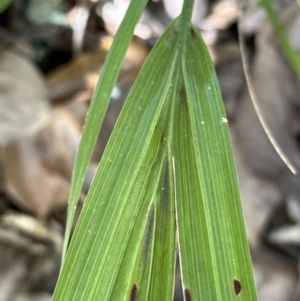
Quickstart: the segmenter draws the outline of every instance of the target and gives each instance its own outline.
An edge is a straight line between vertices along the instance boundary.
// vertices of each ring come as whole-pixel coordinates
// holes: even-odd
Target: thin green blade
[[[173,23],[161,38],[149,56],[136,81],[114,130],[113,134],[105,151],[76,227],[54,295],[53,300],[58,301],[81,300],[90,301],[95,300],[108,301],[135,300],[138,293],[138,286],[135,282],[137,266],[140,261],[143,239],[147,230],[147,217],[153,203],[162,187],[162,160],[164,153],[165,122],[160,122],[161,115],[165,107],[176,59],[176,36]],[[156,209],[159,221],[161,213]]]
[[[242,214],[227,122],[215,72],[205,45],[195,29],[191,27],[187,39],[182,61],[182,77],[178,84],[178,106],[175,110],[174,139],[174,163],[176,182],[176,204],[178,220],[179,242],[185,300],[204,301],[257,300]]]
[[[171,158],[171,142],[170,135],[172,135],[172,127],[169,118],[171,106],[173,102],[174,91],[173,86],[173,79],[168,88],[169,92],[166,98],[166,103],[156,126],[163,134],[161,138],[162,153],[160,159],[161,163],[161,167],[159,175],[160,180],[156,196],[153,200],[151,207],[148,213],[147,224],[146,230],[144,234],[143,243],[140,255],[140,259],[137,263],[136,283],[138,290],[136,301],[153,300],[158,300],[173,301],[175,269],[176,245],[174,190],[174,177]],[[170,32],[171,36],[177,36],[177,27],[176,20],[171,26],[172,30]],[[173,62],[177,61],[177,52]]]
[[[79,148],[76,157],[71,184],[69,200],[68,213],[65,234],[64,245],[62,255],[62,261],[63,263],[69,241],[70,236],[77,204],[81,191],[84,179],[96,142],[111,96],[112,91],[114,86],[124,57],[128,46],[132,38],[134,29],[142,13],[147,2],[147,0],[132,0],[129,6],[122,22],[116,34],[112,45],[109,51],[100,75],[99,81],[95,90],[84,126]]]
[[[151,300],[158,300],[173,301],[175,266],[176,245],[175,244],[175,222],[174,193],[174,183],[172,175],[172,169],[169,163],[167,154],[162,156],[163,166],[161,176],[161,183],[158,194],[153,205],[152,211],[149,212],[150,221],[149,225],[151,225],[145,233],[143,246],[141,254],[141,258],[139,263],[137,277],[140,290],[137,299],[138,301]]]
[[[1,13],[11,4],[12,0],[0,0],[0,13]]]
[[[152,51],[138,77],[125,105],[102,159],[81,214],[53,297],[54,301],[86,300],[121,301],[171,300],[174,286],[175,240],[175,213],[185,296],[186,301],[256,300],[256,296],[237,185],[226,118],[215,73],[205,46],[195,29],[187,23],[185,27],[176,19],[169,27]]]
[[[175,231],[175,215],[174,192],[174,186],[173,171],[170,159],[168,155],[168,160],[165,164],[162,177],[162,181],[160,193],[160,202],[157,203],[157,214],[154,251],[152,255],[153,260],[152,264],[151,279],[151,285],[147,299],[141,297],[140,301],[145,300],[159,300],[172,301],[174,292],[176,248]]]
[[[294,49],[289,40],[288,36],[282,23],[279,16],[273,8],[272,6],[272,2],[269,0],[258,0],[257,2],[258,6],[264,9],[269,21],[273,28],[276,37],[278,42],[282,49],[284,54],[288,60],[291,66],[294,70],[298,77],[300,77],[300,59],[299,55],[295,49]],[[299,4],[299,0],[297,0],[298,2]]]

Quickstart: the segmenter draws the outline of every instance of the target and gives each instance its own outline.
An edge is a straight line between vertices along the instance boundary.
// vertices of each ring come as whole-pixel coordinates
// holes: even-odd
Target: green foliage
[[[177,124],[174,133],[174,154],[176,181],[175,186],[178,217],[179,243],[182,265],[183,283],[191,293],[191,300],[236,300],[237,295],[234,291],[234,286],[241,283],[242,292],[238,300],[255,300],[256,296],[251,271],[251,267],[247,247],[233,160],[227,122],[215,72],[206,47],[195,28],[191,28],[182,61],[182,74],[183,84],[177,94],[177,114],[174,120]]]
[[[185,299],[195,301],[256,300],[256,296],[248,247],[245,233],[226,117],[215,72],[205,45],[197,31],[190,23],[191,1],[185,1],[182,16],[173,22],[159,40],[147,59],[129,95],[99,166],[72,238],[59,280],[53,297],[54,301],[84,300],[119,301],[172,300],[173,293],[176,250],[178,245]],[[83,176],[106,108],[101,107],[109,96],[115,79],[117,67],[112,75],[108,62],[104,70],[89,113],[76,165],[72,195],[73,201],[78,197]],[[108,60],[112,63],[117,48],[113,48]],[[116,36],[115,45],[121,45],[121,35]]]
[[[99,80],[93,96],[87,116],[74,167],[69,199],[68,212],[62,260],[63,262],[66,253],[78,200],[80,195],[86,171],[94,149],[96,142],[111,96],[112,91],[114,86],[124,57],[128,46],[132,39],[134,28],[142,14],[144,7],[146,6],[147,0],[140,0],[136,1],[131,1],[126,14],[114,39],[114,41],[108,54],[101,72]]]
[[[273,28],[278,41],[284,53],[290,64],[296,73],[299,78],[300,76],[300,59],[297,53],[293,48],[290,43],[283,26],[277,14],[272,7],[270,1],[268,0],[258,0],[258,5],[264,9],[267,15],[269,21]],[[299,0],[297,0],[298,2],[299,4]]]
[[[1,13],[11,4],[12,0],[0,0],[0,13]]]

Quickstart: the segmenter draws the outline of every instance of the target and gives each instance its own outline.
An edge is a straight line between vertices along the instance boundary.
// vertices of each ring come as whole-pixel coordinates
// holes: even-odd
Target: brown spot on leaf
[[[238,295],[236,296],[240,295],[241,291],[242,288],[241,283],[239,280],[235,279],[233,281],[233,287],[235,295]]]
[[[136,301],[138,296],[138,288],[136,284],[133,284],[130,295],[130,297],[129,301]]]
[[[188,288],[185,288],[184,292],[185,296],[185,301],[192,301],[192,299],[190,291]]]

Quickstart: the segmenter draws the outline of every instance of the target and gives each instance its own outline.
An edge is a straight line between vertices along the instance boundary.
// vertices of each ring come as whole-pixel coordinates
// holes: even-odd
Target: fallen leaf
[[[45,219],[52,210],[59,208],[66,207],[69,193],[70,180],[75,156],[80,137],[81,130],[79,124],[73,116],[63,107],[53,109],[49,125],[36,136],[24,138],[9,144],[3,148],[3,163],[6,188],[15,201],[17,206],[30,212],[40,219]]]
[[[0,63],[1,67],[0,72],[0,145],[4,145],[12,141],[35,134],[49,122],[49,106],[47,100],[47,89],[44,81],[42,77],[29,59],[22,55],[13,47],[0,50]]]

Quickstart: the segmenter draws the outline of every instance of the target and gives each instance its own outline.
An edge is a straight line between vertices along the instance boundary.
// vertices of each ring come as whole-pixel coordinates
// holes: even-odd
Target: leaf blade
[[[115,36],[113,43],[104,63],[95,91],[93,95],[83,130],[82,136],[76,157],[74,167],[71,184],[68,209],[64,243],[62,255],[62,262],[64,262],[65,255],[67,250],[77,204],[81,191],[84,179],[95,145],[110,99],[112,91],[118,75],[127,48],[133,35],[134,28],[138,21],[146,5],[147,0],[133,0],[130,3],[123,20]]]
[[[169,157],[166,153],[162,158],[162,168],[160,184],[156,201],[153,205],[153,225],[151,243],[148,253],[141,257],[141,268],[138,275],[140,279],[141,294],[138,296],[137,301],[152,300],[173,300],[175,265],[176,244],[175,229],[175,219],[174,196],[173,198],[174,191],[173,186],[174,186],[172,174],[172,165],[169,164]]]
[[[76,227],[69,249],[64,266],[55,291],[53,300],[128,300],[131,294],[136,294],[137,288],[133,278],[136,264],[142,240],[142,236],[146,228],[146,215],[149,210],[151,202],[159,186],[160,175],[158,166],[162,155],[163,134],[165,130],[164,123],[159,123],[160,116],[165,105],[171,81],[176,59],[176,36],[172,24],[159,41],[149,56],[126,102],[109,143],[105,151]],[[140,93],[142,86],[144,94]]]
[[[214,69],[204,44],[196,30],[193,26],[187,38],[187,44],[182,62],[183,86],[184,92],[177,92],[182,95],[178,101],[181,105],[177,112],[179,119],[177,126],[178,135],[175,139],[174,144],[175,148],[174,153],[177,195],[176,206],[178,214],[179,240],[184,288],[187,300],[237,300],[256,300],[256,296],[240,201],[232,154],[227,122],[223,105]],[[236,291],[239,283],[242,291]]]

